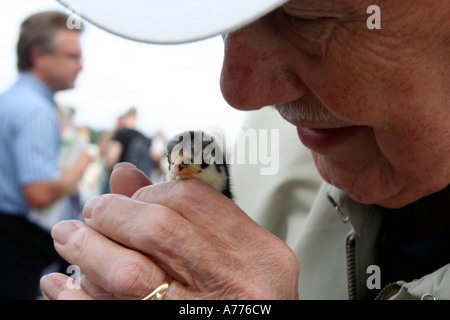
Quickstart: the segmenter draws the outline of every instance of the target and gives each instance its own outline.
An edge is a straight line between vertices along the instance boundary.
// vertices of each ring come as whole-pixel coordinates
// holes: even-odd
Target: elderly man
[[[164,26],[163,19],[143,19],[146,31],[130,30],[120,23],[117,31],[99,11],[90,11],[86,2],[86,16],[103,27],[131,38],[162,42],[156,34],[166,35],[168,42],[192,40],[221,30],[235,30],[224,35],[225,55],[221,80],[222,92],[229,103],[239,109],[250,110],[273,104],[284,118],[296,126],[300,140],[312,151],[317,168],[326,182],[321,188],[293,252],[286,245],[258,226],[230,201],[196,179],[146,186],[151,183],[129,164],[116,167],[111,180],[112,191],[123,195],[110,195],[92,199],[84,209],[86,224],[71,222],[60,223],[53,230],[56,249],[69,261],[79,266],[86,276],[81,282],[81,290],[69,290],[66,276],[55,274],[42,278],[41,287],[49,299],[59,298],[244,299],[318,299],[423,298],[450,299],[450,257],[447,249],[450,217],[448,205],[450,170],[449,56],[450,7],[447,1],[384,1],[379,3],[381,15],[370,17],[371,0],[216,1],[201,10],[188,1],[148,4],[148,14],[168,12],[167,19],[178,12],[171,5],[185,6],[178,17]],[[213,5],[217,6],[216,24],[208,23],[197,31],[196,26],[204,21],[200,19],[186,21],[181,18],[212,14]],[[369,28],[368,22],[381,17],[380,29]],[[175,25],[181,26],[189,22],[195,25],[189,30],[186,26],[177,34]],[[247,26],[236,30],[239,21]],[[228,19],[230,25],[220,25]]]
[[[50,230],[55,223],[68,217],[63,207],[57,206],[50,208],[53,203],[76,190],[80,179],[91,158],[86,150],[79,157],[74,166],[61,173],[58,167],[58,159],[61,140],[56,107],[53,97],[54,92],[74,87],[75,80],[82,67],[81,62],[80,29],[67,29],[68,16],[60,12],[49,11],[33,14],[22,23],[17,47],[19,78],[12,87],[0,95],[0,277],[2,285],[0,289],[0,299],[32,299],[37,298],[40,278],[44,268],[59,258],[53,247]]]

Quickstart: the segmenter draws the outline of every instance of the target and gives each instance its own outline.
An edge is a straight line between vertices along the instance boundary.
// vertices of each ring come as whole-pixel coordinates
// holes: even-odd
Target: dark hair
[[[19,39],[17,45],[18,69],[21,71],[28,70],[32,67],[31,54],[32,47],[37,47],[41,48],[46,52],[50,52],[54,50],[55,46],[55,35],[57,30],[62,29],[72,30],[76,32],[82,32],[82,27],[75,29],[68,29],[67,22],[70,17],[64,13],[57,11],[47,11],[34,14],[23,21],[21,25]]]

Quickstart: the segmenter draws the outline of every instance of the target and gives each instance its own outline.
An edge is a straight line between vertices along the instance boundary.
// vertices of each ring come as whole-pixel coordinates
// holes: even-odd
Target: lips
[[[349,139],[360,132],[364,128],[360,126],[349,126],[347,127],[335,128],[323,129],[309,128],[297,127],[298,136],[303,144],[307,147],[314,151],[321,153],[327,153],[335,147]]]
[[[346,121],[333,114],[319,102],[301,101],[276,106],[276,108],[284,119],[297,127],[298,136],[303,144],[310,149],[321,154],[333,154],[338,146],[349,140],[363,130],[365,126],[360,126]]]

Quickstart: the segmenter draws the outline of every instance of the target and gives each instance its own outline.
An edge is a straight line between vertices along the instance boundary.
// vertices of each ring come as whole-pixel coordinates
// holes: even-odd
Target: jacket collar
[[[373,227],[371,222],[376,214],[376,213],[380,211],[378,206],[374,205],[368,205],[362,204],[352,199],[343,191],[329,184],[326,190],[327,197],[331,204],[336,210],[341,219],[345,223],[350,223],[358,236],[365,234],[369,227]]]

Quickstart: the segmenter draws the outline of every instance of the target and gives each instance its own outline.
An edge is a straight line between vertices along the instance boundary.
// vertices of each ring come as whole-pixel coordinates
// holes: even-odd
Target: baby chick
[[[196,178],[204,181],[232,200],[232,194],[230,188],[230,182],[228,166],[225,161],[225,155],[219,143],[210,135],[202,131],[186,131],[171,138],[166,148],[166,153],[169,164],[167,175],[167,181],[172,180],[190,178]]]

